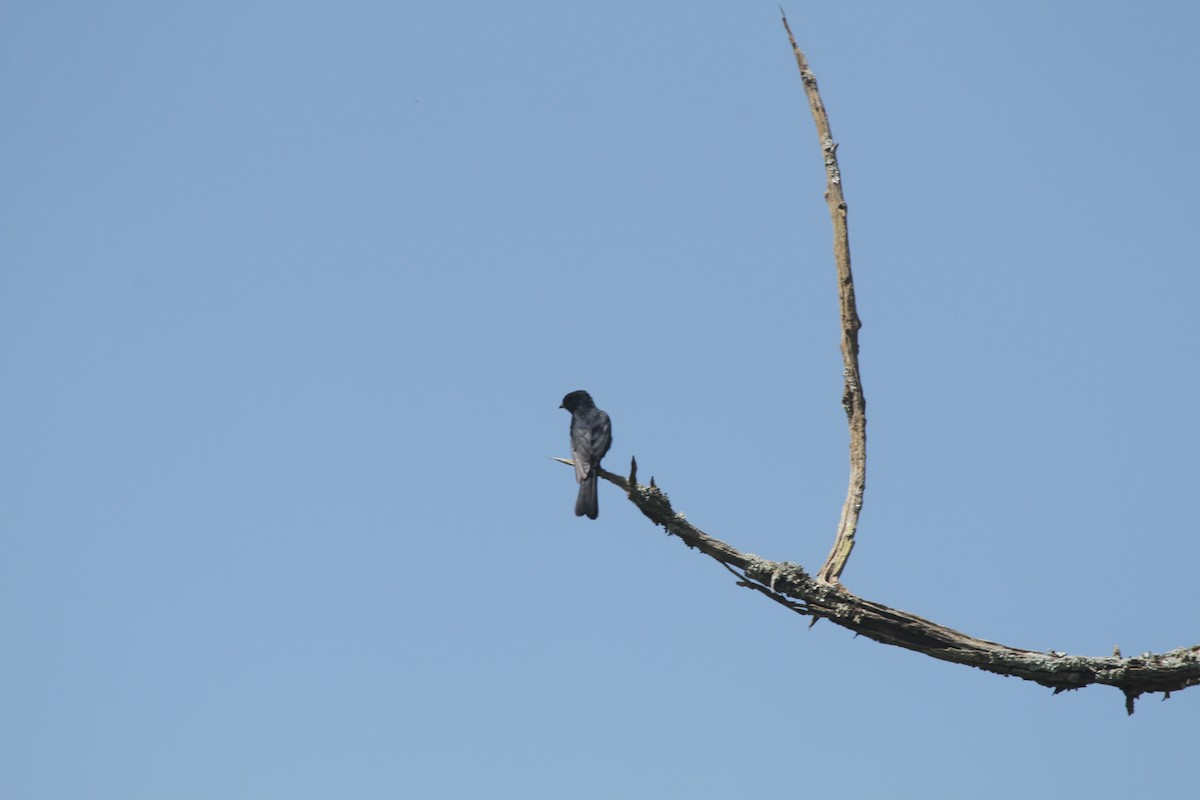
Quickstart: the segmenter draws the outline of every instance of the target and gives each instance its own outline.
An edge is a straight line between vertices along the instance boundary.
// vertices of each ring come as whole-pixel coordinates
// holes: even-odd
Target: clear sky
[[[787,613],[648,523],[610,484],[600,486],[600,520],[575,519],[573,473],[549,457],[567,455],[566,391],[587,388],[614,420],[613,470],[636,458],[696,525],[748,552],[818,568],[832,541],[847,476],[834,276],[818,146],[775,3],[466,2],[6,3],[0,10],[0,479],[0,718],[0,796],[11,798],[554,798],[794,796],[972,798],[1195,794],[1200,688],[1143,700],[1128,719],[1120,692],[1102,687],[1063,694],[872,643]],[[1158,651],[1200,642],[1197,526],[1200,200],[1199,6],[1188,2],[788,3],[833,120],[850,208],[869,422],[869,480],[858,547],[843,578],[856,593],[1006,645],[1093,655]]]

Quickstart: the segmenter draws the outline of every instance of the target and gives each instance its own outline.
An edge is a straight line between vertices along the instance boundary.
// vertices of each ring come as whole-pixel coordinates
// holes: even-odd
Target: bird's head
[[[577,390],[568,394],[564,397],[560,408],[564,408],[573,414],[577,409],[594,406],[594,403],[589,393],[583,390]]]

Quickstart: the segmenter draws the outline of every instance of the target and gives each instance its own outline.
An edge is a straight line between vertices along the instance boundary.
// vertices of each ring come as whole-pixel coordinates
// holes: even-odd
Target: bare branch
[[[837,276],[842,333],[841,344],[844,366],[844,389],[842,402],[848,421],[850,437],[850,473],[848,489],[833,546],[824,564],[816,574],[821,583],[837,583],[853,549],[866,484],[866,407],[858,361],[858,332],[862,325],[857,313],[850,257],[848,226],[848,207],[843,194],[842,178],[836,155],[837,150],[816,81],[804,54],[798,46],[784,14],[782,21],[795,55],[820,142],[826,171],[827,185],[825,194],[833,225],[833,245]]]
[[[720,562],[738,578],[738,585],[757,591],[800,615],[822,618],[872,640],[946,661],[1035,682],[1059,692],[1098,684],[1116,687],[1124,693],[1128,714],[1139,695],[1152,692],[1168,693],[1200,684],[1200,645],[1124,658],[1116,650],[1112,656],[1076,656],[1056,651],[1043,652],[1031,651],[976,638],[918,616],[859,597],[842,586],[826,583],[808,575],[799,564],[769,560],[741,551],[699,529],[673,509],[665,492],[656,485],[644,486],[601,468],[598,475],[622,489],[645,516],[687,545]],[[554,459],[570,465],[567,459]]]
[[[676,512],[652,476],[648,486],[637,483],[637,461],[632,459],[629,479],[603,469],[596,470],[602,478],[621,488],[645,516],[690,547],[718,561],[737,578],[737,584],[763,594],[791,611],[816,619],[824,619],[873,640],[936,658],[1034,682],[1061,691],[1098,684],[1116,687],[1124,693],[1127,712],[1133,714],[1135,700],[1144,693],[1162,692],[1166,700],[1171,692],[1200,684],[1200,645],[1125,659],[1116,647],[1111,656],[1072,656],[1056,651],[1034,652],[973,637],[918,616],[861,598],[840,585],[840,576],[852,551],[865,488],[866,438],[865,404],[858,364],[858,319],[850,263],[846,205],[834,143],[815,79],[784,17],[783,21],[799,67],[821,144],[827,176],[826,197],[834,227],[834,248],[840,302],[845,385],[843,399],[850,430],[850,482],[834,546],[814,579],[797,563],[772,561],[741,551],[693,526],[682,513]],[[555,458],[571,466],[572,460]]]

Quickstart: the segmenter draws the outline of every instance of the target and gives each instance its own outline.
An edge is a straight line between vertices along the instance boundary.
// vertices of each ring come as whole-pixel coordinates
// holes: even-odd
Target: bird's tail
[[[575,516],[586,516],[591,519],[596,519],[598,515],[598,504],[597,483],[595,473],[589,475],[580,482],[575,509]]]

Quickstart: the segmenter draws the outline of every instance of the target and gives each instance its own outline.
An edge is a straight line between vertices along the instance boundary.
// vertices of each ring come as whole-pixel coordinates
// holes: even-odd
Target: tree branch
[[[840,576],[852,551],[865,488],[866,440],[865,402],[858,362],[858,320],[850,262],[846,207],[834,143],[815,79],[784,17],[783,21],[798,64],[820,140],[827,176],[826,197],[832,219],[841,316],[844,377],[843,403],[850,428],[850,482],[834,545],[815,579],[798,564],[768,560],[742,551],[700,530],[672,508],[669,499],[652,477],[648,486],[637,483],[637,460],[632,458],[629,478],[598,468],[599,476],[621,488],[648,519],[688,546],[716,560],[737,577],[737,584],[760,593],[796,613],[829,621],[875,641],[917,652],[931,657],[1041,684],[1059,692],[1098,684],[1116,687],[1124,693],[1127,713],[1133,714],[1135,700],[1145,692],[1169,693],[1200,684],[1200,645],[1125,659],[1116,648],[1110,657],[1071,656],[1057,651],[1035,652],[976,638],[918,616],[859,597],[840,584]],[[554,459],[572,466],[571,459]]]
[[[632,459],[630,479],[600,468],[598,475],[622,489],[647,518],[684,543],[721,563],[738,578],[738,585],[757,591],[798,614],[824,619],[880,643],[899,647],[945,661],[975,667],[989,672],[1029,680],[1061,692],[1098,684],[1116,687],[1124,693],[1127,713],[1133,714],[1134,701],[1143,694],[1153,692],[1171,693],[1200,683],[1200,644],[1157,654],[1147,653],[1127,659],[1115,651],[1111,656],[1090,657],[1069,655],[1058,651],[1036,652],[976,638],[910,613],[859,597],[840,585],[829,584],[812,577],[799,564],[768,560],[740,550],[700,530],[672,507],[667,495],[652,478],[649,486],[636,483],[637,463]],[[554,459],[565,464],[573,464],[569,459]]]
[[[833,546],[824,564],[816,574],[821,583],[837,583],[853,549],[859,516],[862,508],[866,481],[866,405],[858,361],[858,332],[862,325],[857,313],[850,257],[848,226],[848,207],[843,194],[842,179],[836,155],[837,146],[834,141],[815,77],[793,35],[785,15],[782,21],[795,55],[822,149],[827,181],[825,195],[833,226],[833,246],[837,277],[842,334],[841,349],[844,365],[844,388],[842,402],[848,421],[850,437],[850,471],[849,484]]]

